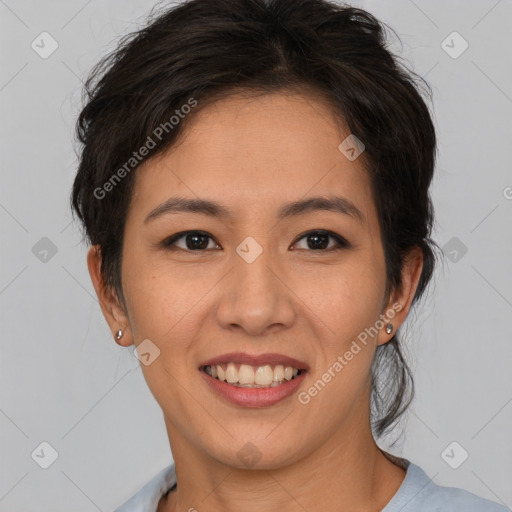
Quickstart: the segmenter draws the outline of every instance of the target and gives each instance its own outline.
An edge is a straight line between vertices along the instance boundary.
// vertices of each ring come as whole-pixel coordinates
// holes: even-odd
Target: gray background
[[[67,511],[111,511],[172,460],[160,409],[149,392],[131,350],[116,346],[101,314],[86,267],[86,247],[80,244],[79,228],[71,222],[68,197],[76,166],[72,142],[75,117],[80,110],[82,81],[93,64],[113,46],[113,41],[140,26],[153,3],[134,0],[45,2],[0,0],[1,74],[0,78],[1,154],[0,220],[2,233],[0,287],[1,326],[0,399],[0,511]],[[439,268],[430,297],[408,321],[409,353],[416,376],[417,397],[403,425],[404,435],[391,450],[419,464],[437,484],[458,486],[512,507],[512,342],[512,171],[512,93],[511,38],[512,4],[511,0],[459,1],[354,1],[352,5],[366,8],[395,29],[404,44],[390,43],[433,86],[435,120],[441,145],[433,195],[437,216],[436,241],[445,248],[446,264]],[[58,42],[58,49],[44,60],[30,45],[45,30]],[[46,440],[59,455],[47,470],[39,466],[52,461],[50,449],[39,446]],[[470,47],[455,59],[464,42],[457,36],[446,39],[455,30]],[[46,38],[44,51],[51,49],[51,41]],[[464,449],[470,455],[462,464]]]

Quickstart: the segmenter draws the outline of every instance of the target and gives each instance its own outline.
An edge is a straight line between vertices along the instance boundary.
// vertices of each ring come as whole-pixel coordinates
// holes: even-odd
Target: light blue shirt
[[[426,474],[423,470],[406,459],[402,459],[406,467],[406,476],[397,492],[381,512],[512,512],[504,506],[479,497],[467,491],[451,487],[444,487],[436,485]],[[113,512],[156,512],[159,501],[164,494],[176,484],[175,464],[163,469],[130,499]]]

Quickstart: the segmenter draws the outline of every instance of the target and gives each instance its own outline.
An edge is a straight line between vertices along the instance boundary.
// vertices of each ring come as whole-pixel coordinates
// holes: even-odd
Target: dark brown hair
[[[430,91],[428,84],[405,66],[388,50],[384,25],[367,11],[322,0],[192,0],[151,15],[146,26],[122,38],[115,50],[100,61],[91,71],[84,88],[84,105],[77,122],[76,131],[81,147],[78,171],[73,186],[71,201],[89,242],[100,245],[103,281],[115,291],[124,305],[120,270],[125,220],[130,201],[137,162],[130,160],[137,149],[146,145],[149,137],[156,143],[147,158],[152,158],[174,144],[189,119],[211,102],[241,91],[258,94],[283,91],[305,91],[328,100],[333,110],[353,134],[364,143],[363,162],[372,182],[372,192],[378,213],[385,256],[388,292],[401,286],[401,273],[405,254],[415,245],[422,249],[424,265],[414,301],[420,298],[432,276],[437,245],[430,237],[433,224],[433,210],[429,192],[435,164],[436,150],[435,129],[428,109],[420,93],[420,85]],[[378,348],[372,370],[372,427],[377,437],[389,430],[410,403],[413,395],[413,382],[400,348],[399,338],[396,333],[391,340]],[[197,105],[185,114],[184,105],[192,105],[191,99]],[[163,126],[161,137],[155,140],[155,130]],[[177,123],[169,121],[172,116],[181,118]]]

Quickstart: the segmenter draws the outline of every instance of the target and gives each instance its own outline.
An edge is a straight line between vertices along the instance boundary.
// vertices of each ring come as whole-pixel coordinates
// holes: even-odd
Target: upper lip
[[[233,352],[216,356],[201,363],[200,367],[224,364],[231,362],[256,366],[273,365],[271,366],[279,365],[288,366],[307,371],[309,370],[309,366],[304,362],[291,357],[276,353],[268,353],[255,355],[239,352]]]

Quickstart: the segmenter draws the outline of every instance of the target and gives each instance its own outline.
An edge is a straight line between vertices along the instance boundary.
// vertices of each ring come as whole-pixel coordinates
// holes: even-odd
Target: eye
[[[329,231],[323,230],[314,230],[302,235],[298,240],[306,239],[306,249],[310,249],[316,251],[320,250],[326,252],[326,251],[337,250],[351,246],[348,241],[339,235]],[[330,239],[334,240],[335,243],[333,247],[329,247]]]
[[[162,244],[167,249],[172,250],[177,249],[187,251],[203,251],[207,249],[211,249],[219,246],[218,244],[214,243],[215,247],[209,247],[210,241],[214,242],[212,237],[207,233],[202,231],[186,231],[184,232],[177,233],[166,239]],[[184,244],[180,246],[177,242],[183,239]]]
[[[210,249],[221,248],[214,240],[212,236],[203,231],[194,230],[177,233],[162,242],[162,246],[168,250],[177,250],[201,252]],[[305,239],[307,246],[298,249],[307,249],[324,252],[346,248],[350,246],[349,242],[341,236],[329,231],[323,230],[316,230],[305,233],[299,237],[298,241]],[[331,240],[334,241],[334,246],[330,244]],[[299,242],[295,242],[295,245]],[[213,247],[211,245],[212,241]]]

